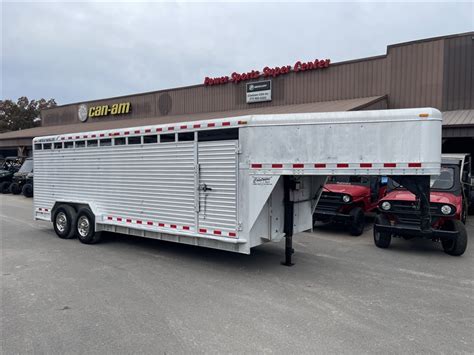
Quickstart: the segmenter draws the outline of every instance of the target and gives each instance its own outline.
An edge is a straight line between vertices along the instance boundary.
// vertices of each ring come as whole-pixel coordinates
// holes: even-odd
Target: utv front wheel
[[[459,232],[457,238],[452,239],[448,239],[442,240],[442,244],[444,252],[450,255],[454,256],[458,256],[462,255],[465,251],[467,247],[467,232],[465,226],[461,221],[457,220],[450,221],[448,226],[449,230],[455,231]]]
[[[0,184],[0,191],[2,194],[6,194],[10,193],[10,184],[12,183],[5,181]]]
[[[85,244],[94,244],[99,242],[101,238],[100,233],[95,233],[95,217],[93,213],[87,208],[83,208],[79,210],[76,222],[76,233],[79,241]]]
[[[350,211],[351,221],[350,230],[350,234],[354,236],[360,236],[363,232],[365,224],[365,216],[363,211],[361,207],[357,207]]]
[[[19,184],[17,183],[12,183],[10,186],[10,190],[12,194],[17,195],[21,193],[21,189]]]
[[[29,183],[28,183],[24,185],[22,189],[22,194],[26,197],[33,197],[33,185]]]
[[[53,216],[53,226],[56,233],[59,238],[64,239],[70,239],[74,237],[75,231],[74,225],[75,225],[76,214],[75,209],[68,205],[60,205],[55,209]]]
[[[392,237],[390,233],[378,231],[375,225],[382,225],[386,226],[390,225],[389,221],[385,215],[379,214],[376,218],[374,224],[373,232],[374,234],[374,243],[377,247],[382,248],[388,248],[390,245],[391,241],[391,237]]]

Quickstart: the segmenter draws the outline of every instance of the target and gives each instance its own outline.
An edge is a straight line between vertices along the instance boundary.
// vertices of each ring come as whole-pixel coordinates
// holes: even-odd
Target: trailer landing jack
[[[284,190],[284,222],[285,244],[285,261],[281,262],[282,265],[287,266],[293,266],[292,259],[292,255],[294,251],[292,244],[293,231],[294,217],[294,203],[291,199],[290,192],[291,189],[294,189],[294,180],[292,180],[290,176],[283,176]]]

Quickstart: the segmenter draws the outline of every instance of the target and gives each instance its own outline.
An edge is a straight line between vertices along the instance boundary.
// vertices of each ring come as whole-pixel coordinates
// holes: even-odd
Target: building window
[[[137,136],[133,137],[128,137],[128,144],[131,145],[137,144],[141,144],[141,138],[140,136]]]
[[[144,144],[158,143],[156,142],[158,142],[157,135],[147,135],[149,136],[144,136]]]

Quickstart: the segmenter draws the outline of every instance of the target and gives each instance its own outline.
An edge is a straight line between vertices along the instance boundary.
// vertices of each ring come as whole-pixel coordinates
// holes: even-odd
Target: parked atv
[[[385,195],[387,178],[382,178],[378,176],[332,176],[327,182],[322,193],[313,216],[313,224],[318,221],[328,223],[340,223],[348,226],[351,235],[358,236],[362,234],[365,224],[365,214],[376,210],[380,199]]]
[[[473,192],[471,184],[471,163],[469,155],[442,155],[441,175],[432,177],[429,182],[429,206],[427,228],[423,229],[422,224],[420,201],[416,199],[414,194],[390,178],[388,187],[390,192],[379,202],[379,214],[376,219],[374,227],[374,244],[380,248],[389,248],[392,237],[401,237],[408,240],[417,237],[428,239],[436,242],[440,241],[445,252],[450,255],[457,256],[461,255],[465,252],[467,245],[467,232],[464,224],[467,217],[467,213]]]
[[[4,159],[4,160],[0,169],[0,193],[7,194],[5,193],[10,193],[10,186],[12,182],[14,173],[16,173],[19,169],[21,167],[22,159],[18,157],[8,157]]]
[[[31,158],[27,158],[29,159],[26,159],[21,167],[18,172],[14,173],[10,187],[10,189],[11,193],[16,194],[20,194],[25,184],[27,183],[28,175],[33,172],[33,159]]]

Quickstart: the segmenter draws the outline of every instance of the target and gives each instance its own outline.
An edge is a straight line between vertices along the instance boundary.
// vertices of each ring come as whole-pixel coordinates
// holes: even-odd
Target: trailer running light
[[[441,207],[441,211],[444,215],[448,215],[451,214],[452,210],[452,208],[448,205],[444,205]]]
[[[152,221],[148,221],[147,224],[148,225],[153,225],[153,222]]]
[[[391,209],[391,205],[390,202],[386,201],[385,201],[381,204],[381,208],[386,211],[390,210]]]
[[[188,226],[183,226],[183,228],[182,226],[183,230],[190,230],[190,227]]]
[[[162,223],[158,223],[158,226],[160,227],[164,227],[166,226]]]
[[[213,234],[217,235],[221,235],[222,233],[222,232],[218,230],[214,230]]]
[[[156,132],[161,132],[162,130],[162,128],[156,128]]]
[[[170,126],[172,127],[168,127],[168,131],[173,131],[174,129],[174,127]]]

